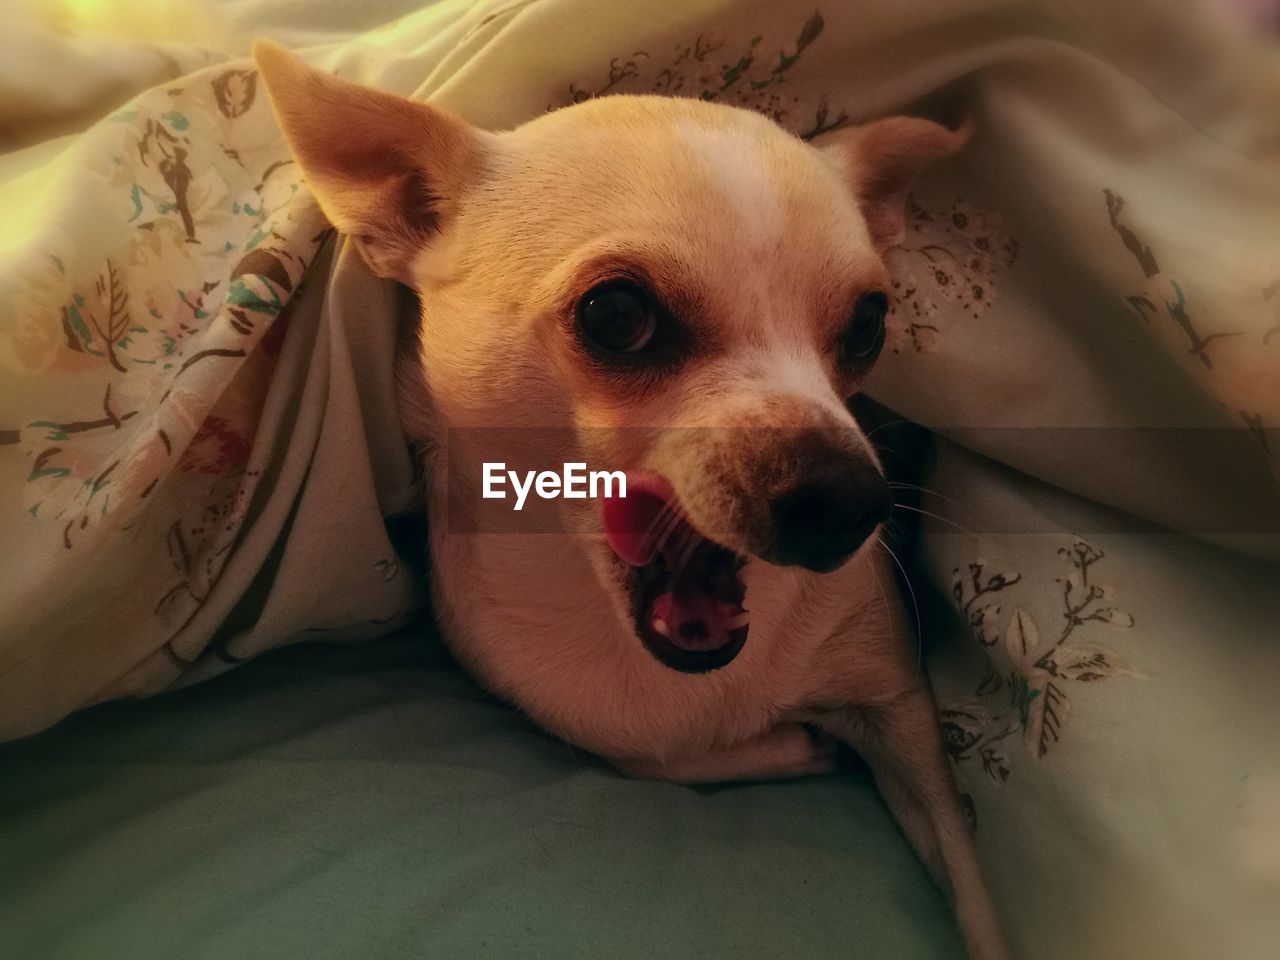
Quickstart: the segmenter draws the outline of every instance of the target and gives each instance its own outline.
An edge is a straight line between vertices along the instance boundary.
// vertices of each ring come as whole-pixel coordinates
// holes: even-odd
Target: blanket
[[[917,506],[924,514],[913,596],[947,741],[977,824],[980,849],[1020,954],[1049,957],[1259,955],[1280,933],[1264,906],[1280,887],[1280,783],[1276,575],[1280,536],[1280,55],[1195,5],[991,1],[846,4],[661,0],[621,5],[532,0],[355,5],[184,1],[176,4],[53,4],[0,37],[0,355],[0,738],[30,734],[91,703],[188,684],[299,638],[356,641],[399,629],[422,609],[425,590],[396,524],[418,511],[418,486],[387,377],[399,322],[416,307],[408,292],[372,276],[322,219],[280,137],[246,48],[259,34],[286,42],[323,70],[445,106],[496,130],[587,98],[631,91],[697,97],[759,110],[807,140],[858,120],[946,99],[964,105],[978,124],[973,144],[914,193],[906,241],[892,253],[894,292],[887,349],[867,392],[938,438]]]

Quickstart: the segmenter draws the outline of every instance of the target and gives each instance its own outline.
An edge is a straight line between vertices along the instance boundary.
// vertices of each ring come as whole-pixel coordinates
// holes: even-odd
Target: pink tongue
[[[706,571],[707,552],[693,544],[708,546],[679,516],[672,487],[664,478],[653,473],[627,474],[627,497],[607,498],[602,501],[602,521],[607,544],[625,562],[635,567],[646,567],[665,549],[664,560],[670,564],[673,556],[679,557],[679,569],[672,570],[666,589],[653,598],[647,614],[650,628],[676,646],[689,651],[717,650],[738,638],[740,630],[745,632],[748,616],[741,606],[710,596],[701,580]]]
[[[627,497],[607,498],[602,501],[602,519],[606,540],[613,551],[622,559],[633,566],[643,566],[651,562],[658,548],[661,536],[669,525],[659,516],[673,499],[674,493],[669,483],[657,475],[639,474],[627,474]]]

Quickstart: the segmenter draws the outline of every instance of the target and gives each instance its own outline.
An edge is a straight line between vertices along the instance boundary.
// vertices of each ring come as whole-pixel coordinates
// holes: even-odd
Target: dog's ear
[[[830,134],[814,145],[834,160],[857,196],[875,248],[880,252],[902,241],[905,233],[905,214],[906,194],[922,170],[931,163],[955,153],[969,140],[973,129],[972,121],[967,120],[954,130],[925,119],[905,116],[893,116]]]
[[[478,164],[483,135],[452,114],[435,107],[357,85],[311,68],[295,55],[275,43],[257,41],[252,49],[285,138],[320,206],[336,228],[350,236],[375,274],[413,285],[413,262],[447,223]]]

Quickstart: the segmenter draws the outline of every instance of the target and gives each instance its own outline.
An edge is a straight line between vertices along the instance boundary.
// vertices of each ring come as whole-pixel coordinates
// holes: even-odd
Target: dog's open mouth
[[[688,521],[667,481],[653,475],[628,475],[626,498],[607,498],[603,501],[602,516],[606,540],[617,557],[627,566],[636,633],[647,649],[663,664],[681,672],[697,673],[717,669],[730,663],[742,649],[748,633],[748,612],[744,607],[745,589],[740,574],[746,559],[699,534]]]

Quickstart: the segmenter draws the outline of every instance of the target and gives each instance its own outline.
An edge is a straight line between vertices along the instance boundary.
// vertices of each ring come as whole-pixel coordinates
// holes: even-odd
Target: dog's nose
[[[771,508],[774,533],[773,561],[785,565],[796,565],[820,572],[833,570],[842,564],[891,513],[892,500],[886,480],[870,463],[854,460],[843,460],[808,472],[796,483],[773,498]]]

